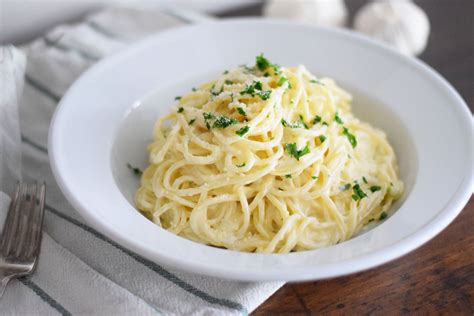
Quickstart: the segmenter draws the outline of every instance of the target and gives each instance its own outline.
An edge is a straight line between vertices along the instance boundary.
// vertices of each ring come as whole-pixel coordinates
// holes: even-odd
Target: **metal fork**
[[[46,191],[45,184],[39,185],[35,182],[34,184],[30,185],[20,182],[17,187],[11,203],[8,212],[0,239],[0,297],[2,297],[5,289],[10,279],[32,274],[36,267],[39,255],[42,236],[42,226],[44,214],[45,197]]]

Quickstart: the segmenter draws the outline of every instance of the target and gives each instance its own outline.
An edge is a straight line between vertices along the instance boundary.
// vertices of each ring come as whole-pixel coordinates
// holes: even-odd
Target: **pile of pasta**
[[[259,54],[254,67],[243,66],[224,72],[218,79],[210,81],[182,96],[170,113],[159,118],[154,128],[154,140],[148,147],[150,164],[142,174],[140,187],[135,198],[137,208],[157,225],[185,238],[205,244],[239,251],[277,253],[315,249],[349,239],[371,221],[379,221],[387,217],[390,206],[403,192],[403,183],[399,178],[395,154],[383,132],[355,118],[351,112],[351,95],[339,87],[329,78],[318,79],[303,66],[288,68],[278,66]]]

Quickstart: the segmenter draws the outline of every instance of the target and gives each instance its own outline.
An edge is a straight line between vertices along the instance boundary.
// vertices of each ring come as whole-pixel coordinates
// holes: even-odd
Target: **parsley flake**
[[[251,83],[246,85],[245,89],[241,91],[240,92],[241,95],[248,94],[252,95],[250,96],[255,96],[256,93],[259,93],[255,90],[262,90],[262,83],[259,81],[255,81],[255,80]]]
[[[304,123],[304,119],[303,115],[300,114],[299,116],[301,124],[303,125],[305,129],[309,129],[309,128],[305,122]]]
[[[357,140],[355,136],[356,135],[351,134],[349,131],[346,127],[343,127],[343,133],[348,139],[352,147],[355,148],[357,145]]]
[[[224,74],[228,74],[229,72],[230,71],[226,70],[222,73]]]
[[[320,135],[319,137],[319,141],[320,139],[321,144],[325,142],[324,141],[328,138],[324,135]]]
[[[211,126],[214,128],[225,128],[231,125],[233,125],[237,123],[238,122],[236,119],[227,117],[225,116],[220,116],[215,120],[213,125]]]
[[[292,87],[291,83],[288,79],[287,77],[283,76],[282,76],[277,83],[278,86],[282,86],[285,82],[288,82],[288,88],[291,89]]]
[[[243,164],[235,165],[240,168],[240,167],[244,167],[246,164],[246,162],[241,163]]]
[[[188,125],[192,125],[196,120],[197,119],[191,119],[188,123]]]
[[[233,81],[226,79],[224,83],[227,85],[230,85],[234,83]]]
[[[381,190],[381,186],[373,185],[375,186],[371,186],[370,189],[372,193],[377,192],[375,191],[379,191]]]
[[[312,176],[310,177],[314,180],[318,179],[318,176]]]
[[[176,95],[175,100],[180,100],[181,98],[181,96],[177,96]]]
[[[257,95],[263,100],[267,100],[269,99],[271,94],[271,90],[269,90],[265,91],[257,92]]]
[[[281,119],[281,122],[284,127],[295,128],[300,128],[304,127],[307,128],[306,124],[300,120],[299,120],[292,124],[289,124],[285,119]]]
[[[210,91],[210,92],[213,96],[217,96],[221,94],[223,91],[223,85],[219,91],[215,91],[214,88],[215,86],[213,85]]]
[[[243,108],[241,107],[237,107],[237,109],[238,113],[244,116],[248,115],[247,114]]]
[[[353,187],[353,193],[352,198],[356,201],[357,201],[365,197],[367,197],[367,194],[361,189],[359,184],[355,184]]]
[[[380,216],[379,220],[383,220],[388,217],[388,214],[386,212],[382,212]]]
[[[225,116],[217,116],[212,113],[208,112],[204,112],[203,115],[206,125],[208,129],[213,128],[225,128],[231,125],[237,124],[238,122],[236,119]],[[214,121],[213,122],[212,126],[210,121]]]
[[[340,117],[337,111],[334,118],[337,123],[341,125],[344,124],[344,123]]]
[[[364,175],[362,178],[364,183],[367,184],[368,182],[366,178],[365,177]]]
[[[248,132],[250,128],[248,127],[250,126],[245,126],[236,131],[236,134],[242,137],[244,135]]]
[[[137,176],[141,176],[143,172],[143,171],[136,167],[134,167],[129,163],[127,163],[127,167]]]
[[[292,178],[291,174],[287,174],[286,176],[285,174],[285,178]]]
[[[343,191],[341,192],[346,191],[351,188],[351,184],[349,183],[346,184],[340,187],[340,190]]]
[[[306,145],[303,149],[299,150],[298,151],[296,143],[286,143],[285,146],[286,151],[292,156],[296,158],[299,161],[301,157],[305,155],[310,153],[310,150],[308,146]]]
[[[179,107],[177,111],[177,113],[183,113],[184,112],[184,108],[183,107]]]
[[[317,80],[313,80],[315,79],[309,81],[312,83],[319,84],[324,86],[325,84]]]
[[[261,71],[263,71],[270,67],[276,72],[274,73],[279,73],[280,69],[280,67],[276,64],[271,63],[268,59],[264,57],[263,53],[259,54],[261,55],[256,56],[256,67]]]
[[[313,124],[317,124],[317,123],[321,122],[322,118],[320,117],[322,116],[316,115],[312,122]]]

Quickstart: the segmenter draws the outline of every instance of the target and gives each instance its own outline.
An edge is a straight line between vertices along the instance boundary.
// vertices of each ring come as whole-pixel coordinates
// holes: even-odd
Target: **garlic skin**
[[[342,27],[346,25],[347,19],[347,9],[343,0],[266,0],[263,12],[265,17],[283,18],[300,21],[309,24],[321,26],[329,26]]]
[[[357,13],[354,20],[354,29],[367,35],[385,42],[394,47],[404,54],[409,55],[417,55],[423,52],[426,47],[430,31],[430,25],[429,20],[426,14],[422,9],[412,2],[407,0],[388,0],[369,3],[362,7]]]

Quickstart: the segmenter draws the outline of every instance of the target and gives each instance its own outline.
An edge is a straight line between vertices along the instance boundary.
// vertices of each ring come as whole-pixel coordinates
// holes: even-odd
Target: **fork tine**
[[[36,180],[31,187],[31,191],[29,193],[29,200],[26,204],[22,212],[20,223],[19,235],[19,240],[16,246],[15,256],[22,259],[27,254],[32,233],[34,224],[33,220],[35,216],[35,213],[37,201],[36,194],[37,196],[38,186]]]
[[[26,199],[27,189],[27,185],[24,183],[20,183],[19,195],[14,206],[10,209],[9,213],[12,212],[11,220],[5,223],[6,229],[5,233],[2,239],[2,249],[5,256],[9,256],[14,246],[14,242],[18,234],[20,223],[21,210],[24,206]]]
[[[42,234],[42,230],[44,214],[46,191],[45,183],[43,183],[39,189],[39,193],[37,194],[35,208],[34,212],[32,216],[31,238],[28,249],[26,254],[26,258],[35,260],[35,267],[36,265],[37,259],[41,246]]]

